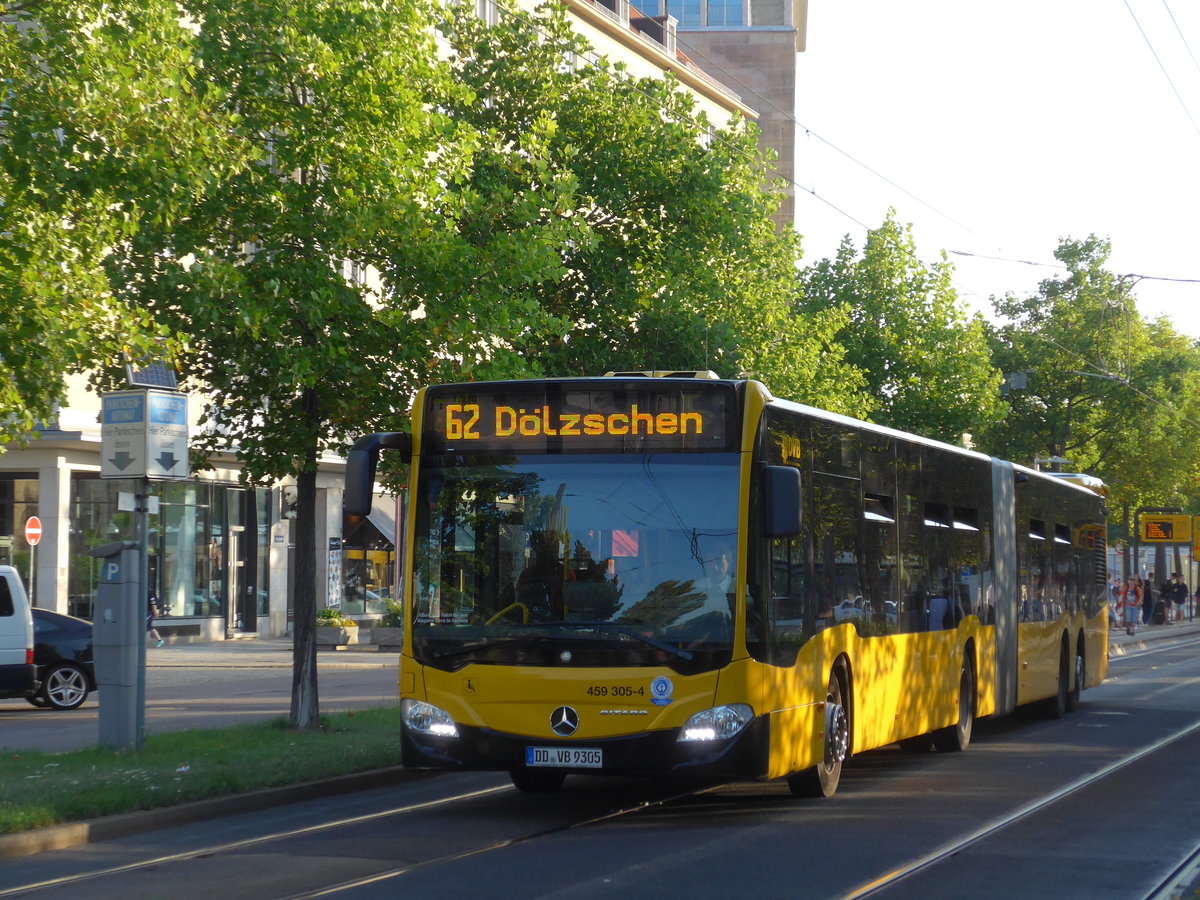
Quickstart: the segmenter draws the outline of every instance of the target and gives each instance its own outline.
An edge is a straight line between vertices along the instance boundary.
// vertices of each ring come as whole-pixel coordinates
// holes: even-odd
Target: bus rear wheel
[[[969,746],[973,731],[976,703],[976,682],[973,665],[970,656],[964,656],[960,672],[958,699],[958,718],[956,723],[933,732],[933,743],[939,752],[964,752]]]
[[[553,793],[559,790],[564,782],[566,775],[562,772],[527,769],[514,769],[509,771],[512,784],[522,793]]]
[[[837,790],[844,760],[848,754],[851,730],[849,715],[845,702],[844,671],[840,664],[831,674],[825,704],[824,758],[820,763],[804,771],[788,776],[789,789],[795,797],[832,797]]]
[[[1067,710],[1072,712],[1080,708],[1082,700],[1081,695],[1086,679],[1086,667],[1083,648],[1083,641],[1081,636],[1078,643],[1075,661],[1074,682],[1067,694],[1066,700]]]
[[[1068,649],[1064,637],[1064,642],[1060,654],[1059,668],[1056,693],[1046,701],[1046,710],[1050,718],[1058,719],[1064,717],[1070,708],[1069,699],[1070,690],[1069,685],[1071,675]]]

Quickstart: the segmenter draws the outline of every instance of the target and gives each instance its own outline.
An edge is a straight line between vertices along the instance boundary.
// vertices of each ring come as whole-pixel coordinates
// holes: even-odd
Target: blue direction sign
[[[137,390],[107,394],[102,397],[101,426],[101,478],[118,478],[185,479],[189,476],[188,455],[188,419],[186,395],[176,392],[149,390]]]
[[[188,477],[188,441],[187,398],[184,394],[147,391],[149,410],[147,429],[147,477],[158,479],[179,479]]]
[[[108,478],[144,477],[146,472],[145,452],[146,448],[146,391],[127,391],[102,396],[101,427],[101,476]]]

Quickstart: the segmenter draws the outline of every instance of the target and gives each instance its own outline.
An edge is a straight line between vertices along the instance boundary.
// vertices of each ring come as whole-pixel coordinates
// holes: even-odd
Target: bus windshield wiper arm
[[[640,633],[614,622],[599,620],[580,620],[582,621],[545,622],[536,624],[543,626],[562,628],[578,627],[609,631],[644,643],[650,646],[686,660],[691,660],[694,655],[690,652]]]

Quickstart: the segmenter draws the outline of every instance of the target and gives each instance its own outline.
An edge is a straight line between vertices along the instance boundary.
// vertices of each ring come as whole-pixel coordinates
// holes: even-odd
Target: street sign
[[[112,393],[102,396],[101,427],[101,478],[135,478],[144,477],[157,480],[183,480],[189,476],[188,451],[187,396],[181,393],[155,390],[138,390]]]
[[[1140,540],[1145,543],[1190,543],[1192,539],[1192,518],[1186,515],[1170,514],[1143,514],[1140,519]]]
[[[154,479],[186,479],[188,475],[188,441],[187,398],[185,394],[148,391],[149,418],[147,428],[147,477]]]
[[[35,546],[40,542],[42,534],[42,524],[39,517],[35,516],[30,516],[25,523],[25,539],[30,546]]]

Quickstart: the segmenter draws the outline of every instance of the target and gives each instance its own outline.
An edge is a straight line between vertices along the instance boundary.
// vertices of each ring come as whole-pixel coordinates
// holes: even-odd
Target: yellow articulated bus
[[[1061,715],[1105,675],[1107,620],[1104,501],[1095,479],[1054,477],[985,455],[774,398],[756,381],[677,372],[433,386],[416,397],[412,434],[371,434],[358,440],[348,456],[345,510],[354,516],[369,512],[378,453],[392,448],[410,465],[408,515],[402,534],[405,629],[400,669],[403,760],[414,768],[507,770],[522,791],[555,791],[570,773],[710,776],[733,779],[785,779],[796,795],[830,796],[850,755],[897,742],[908,749],[965,750],[976,719],[1039,700]]]

